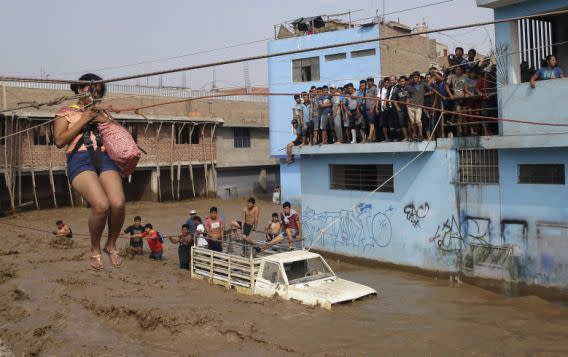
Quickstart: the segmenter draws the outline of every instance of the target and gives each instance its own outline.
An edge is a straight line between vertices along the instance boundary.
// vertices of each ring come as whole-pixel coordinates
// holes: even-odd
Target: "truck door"
[[[286,286],[281,269],[281,265],[274,262],[265,261],[262,270],[262,274],[258,276],[255,286],[255,293],[260,295],[272,297],[276,292],[283,297],[286,290]]]

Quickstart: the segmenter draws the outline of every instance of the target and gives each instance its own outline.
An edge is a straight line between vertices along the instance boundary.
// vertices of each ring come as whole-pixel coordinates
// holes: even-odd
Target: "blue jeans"
[[[157,260],[162,260],[163,250],[161,250],[157,252],[151,252],[149,256],[150,259]]]

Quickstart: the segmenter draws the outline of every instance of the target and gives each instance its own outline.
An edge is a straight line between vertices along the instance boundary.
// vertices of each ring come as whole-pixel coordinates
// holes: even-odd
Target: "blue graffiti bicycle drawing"
[[[392,236],[392,228],[389,216],[391,216],[394,209],[391,207],[384,212],[373,213],[372,204],[366,203],[361,203],[351,210],[328,211],[318,212],[308,206],[304,211],[302,217],[304,231],[304,235],[310,243],[317,241],[318,245],[324,246],[331,245],[335,248],[346,247],[350,247],[363,250],[389,246]]]

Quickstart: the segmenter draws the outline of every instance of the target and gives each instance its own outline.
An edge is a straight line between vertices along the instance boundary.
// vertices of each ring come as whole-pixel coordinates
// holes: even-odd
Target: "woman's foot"
[[[101,254],[93,254],[89,259],[91,268],[92,268],[97,271],[103,270],[104,268],[104,264],[103,266]]]
[[[110,249],[104,248],[103,251],[108,255],[112,265],[116,268],[120,268],[122,264],[122,259],[119,255],[119,251],[115,249]]]

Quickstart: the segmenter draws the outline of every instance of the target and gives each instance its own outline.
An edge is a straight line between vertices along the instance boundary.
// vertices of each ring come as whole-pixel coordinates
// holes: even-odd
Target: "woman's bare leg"
[[[105,171],[100,174],[100,181],[101,183],[109,203],[110,211],[108,218],[108,239],[105,245],[105,249],[108,251],[116,251],[116,241],[120,233],[124,223],[125,217],[125,197],[122,183],[122,179],[118,172],[114,171]]]
[[[91,171],[84,171],[77,175],[72,182],[72,186],[88,203],[91,207],[91,211],[88,220],[89,232],[91,239],[91,252],[92,256],[100,255],[101,253],[100,243],[101,237],[105,227],[109,210],[109,202],[106,194],[96,173]]]

